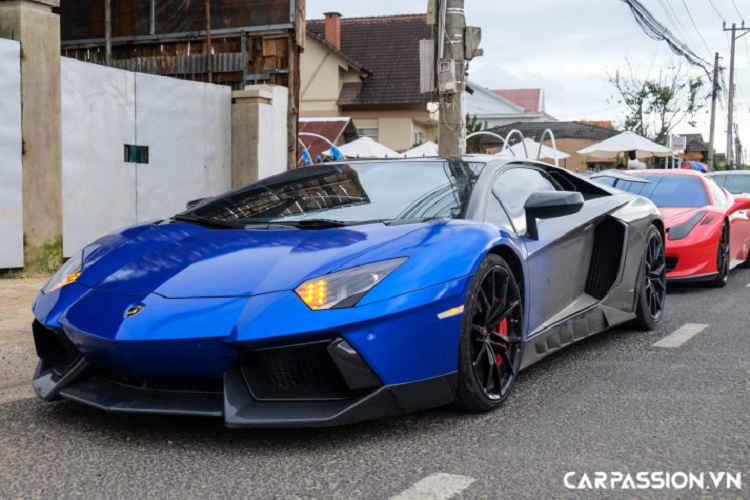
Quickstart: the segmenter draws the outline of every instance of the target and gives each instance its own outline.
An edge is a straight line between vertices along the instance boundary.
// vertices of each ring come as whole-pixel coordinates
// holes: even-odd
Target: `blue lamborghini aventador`
[[[664,225],[655,206],[646,199],[598,185],[564,169],[524,160],[469,156],[464,158],[347,162],[294,170],[213,198],[196,201],[181,215],[124,229],[92,243],[64,265],[43,288],[35,304],[33,331],[40,361],[32,384],[43,401],[65,399],[113,412],[221,417],[229,427],[336,425],[455,403],[468,411],[493,411],[510,393],[521,369],[570,344],[624,322],[651,329],[664,315],[665,291]]]

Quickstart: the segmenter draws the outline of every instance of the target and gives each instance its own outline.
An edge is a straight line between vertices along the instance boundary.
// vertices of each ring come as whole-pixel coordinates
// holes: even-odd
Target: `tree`
[[[679,125],[686,122],[694,127],[696,114],[705,106],[708,99],[705,90],[705,80],[700,77],[690,77],[682,65],[671,64],[660,70],[658,78],[647,77],[643,79],[636,76],[630,61],[626,59],[628,69],[627,76],[623,77],[621,71],[614,77],[610,76],[609,81],[617,91],[611,100],[628,108],[623,122],[625,129],[651,139],[660,144],[666,145],[671,132]]]
[[[473,133],[486,130],[487,124],[486,122],[480,123],[476,115],[472,117],[471,115],[467,114],[465,119],[467,136]],[[467,154],[484,154],[487,152],[482,142],[483,136],[480,135],[467,141]]]

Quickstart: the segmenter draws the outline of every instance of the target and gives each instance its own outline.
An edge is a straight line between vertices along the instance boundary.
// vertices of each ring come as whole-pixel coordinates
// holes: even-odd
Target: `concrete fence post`
[[[285,87],[266,85],[255,85],[232,93],[232,188],[240,187],[261,179],[286,171],[288,167],[288,137],[287,133],[288,91]]]
[[[52,7],[59,7],[59,0],[0,0],[0,33],[13,33],[16,40],[20,41],[23,56],[21,65],[23,108],[22,118],[23,152],[23,200],[24,238],[27,265],[33,263],[35,252],[45,247],[58,246],[62,236],[62,184],[60,64],[61,54],[60,20],[58,15],[52,12]]]

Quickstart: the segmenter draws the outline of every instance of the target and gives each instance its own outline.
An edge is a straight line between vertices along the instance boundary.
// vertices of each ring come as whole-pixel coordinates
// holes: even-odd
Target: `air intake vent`
[[[677,266],[678,262],[678,258],[668,258],[670,257],[666,258],[666,272],[669,273],[673,271]]]
[[[345,399],[349,397],[349,389],[327,349],[331,341],[327,341],[251,351],[245,352],[242,357],[242,371],[253,397],[258,400],[324,400]]]
[[[625,226],[614,219],[608,218],[598,225],[595,230],[594,243],[590,266],[585,289],[586,293],[599,300],[604,299],[615,284],[621,270],[626,231]]]
[[[56,372],[61,375],[67,371],[74,363],[80,355],[74,344],[68,339],[64,333],[52,331],[38,321],[34,321],[32,328],[38,357],[53,367]]]

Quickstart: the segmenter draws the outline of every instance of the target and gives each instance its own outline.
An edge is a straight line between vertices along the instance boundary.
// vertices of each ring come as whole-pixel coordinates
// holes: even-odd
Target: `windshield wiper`
[[[177,221],[192,223],[208,227],[223,229],[244,229],[245,225],[229,222],[193,216],[183,215],[177,215],[171,218]]]

